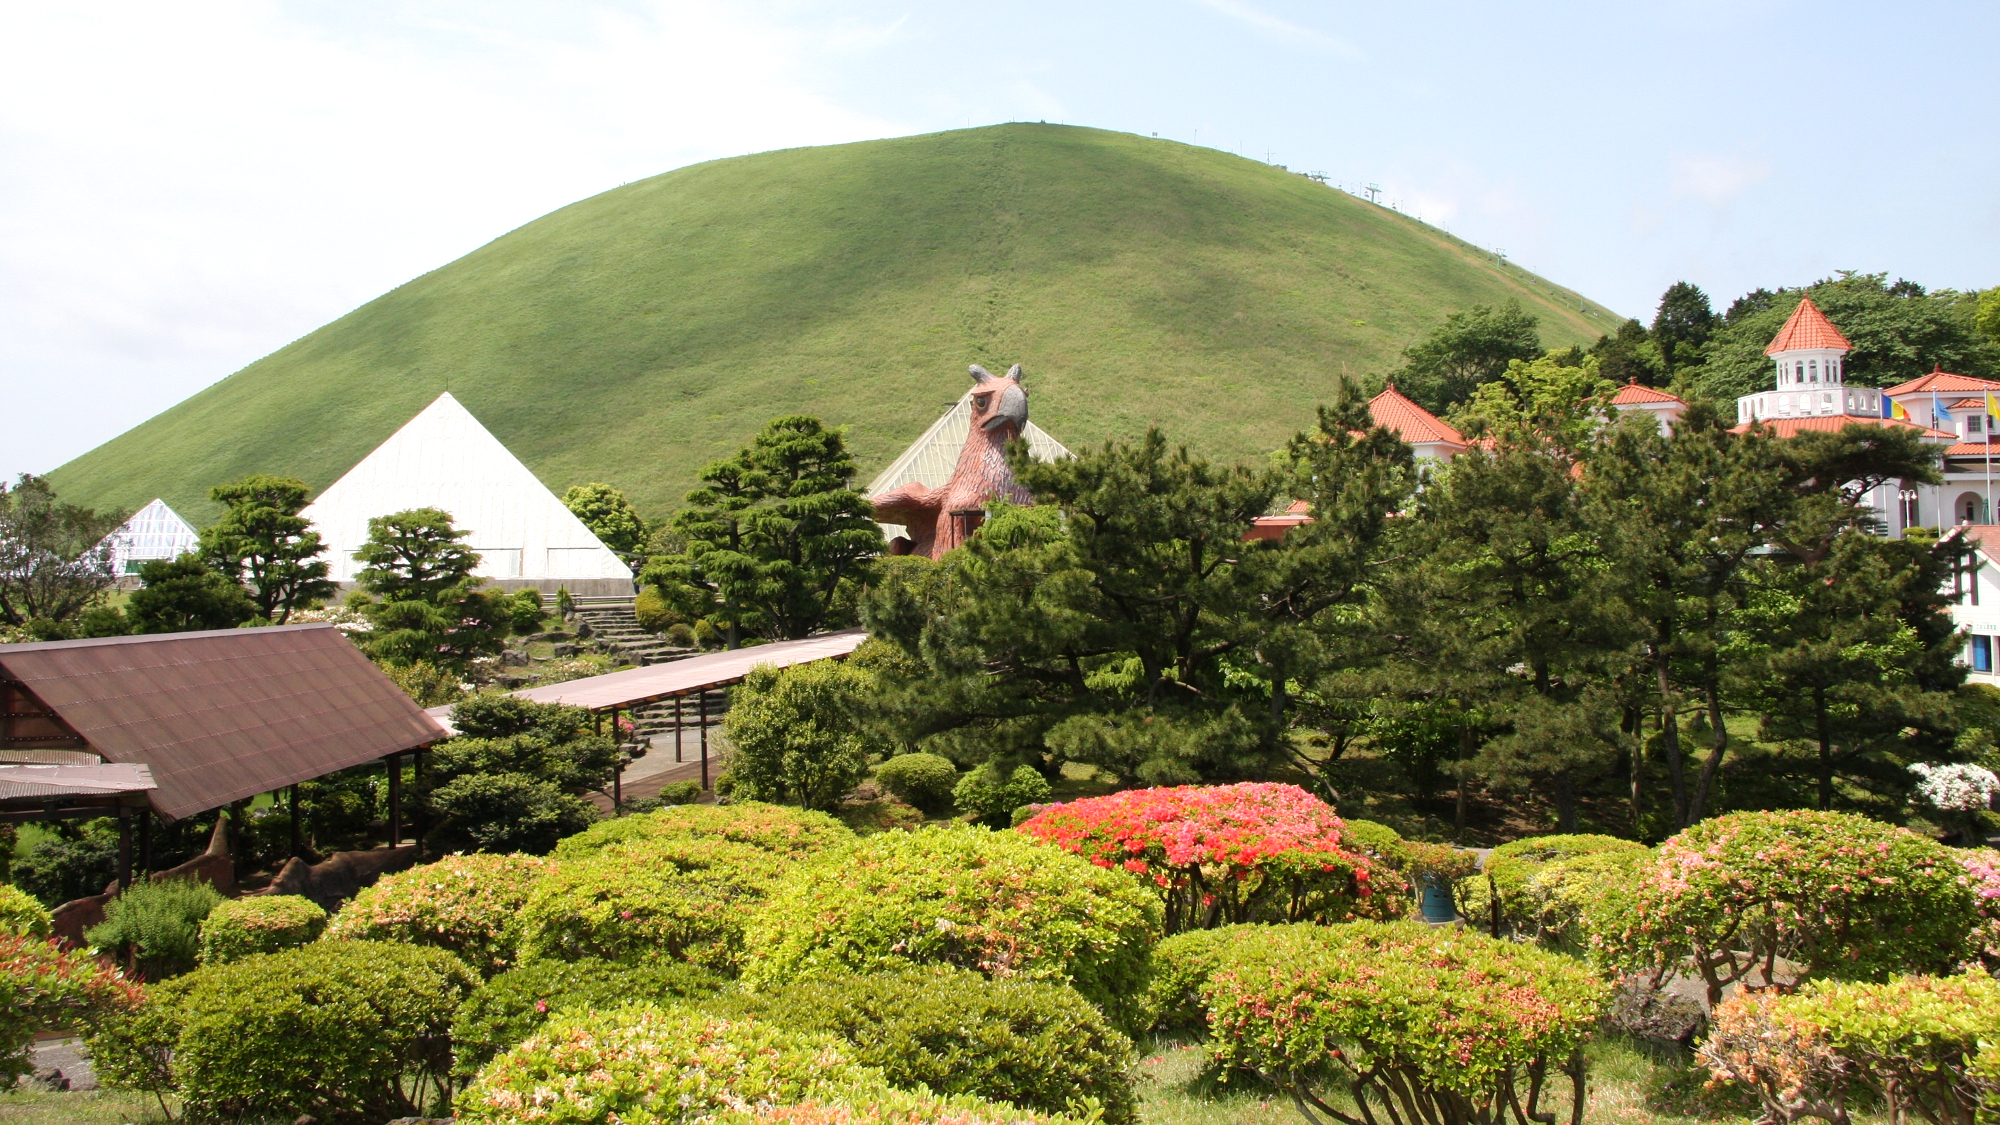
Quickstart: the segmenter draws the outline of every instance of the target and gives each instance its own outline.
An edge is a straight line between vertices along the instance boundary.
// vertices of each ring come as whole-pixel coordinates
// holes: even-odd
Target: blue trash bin
[[[1424,921],[1433,924],[1444,924],[1456,921],[1458,917],[1450,884],[1444,880],[1432,877],[1423,877],[1420,881],[1420,912]]]

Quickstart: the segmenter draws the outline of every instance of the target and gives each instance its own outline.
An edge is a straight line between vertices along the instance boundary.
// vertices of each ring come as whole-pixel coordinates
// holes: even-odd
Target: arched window
[[[1816,383],[1819,381],[1818,372],[1818,365],[1816,360],[1810,362],[1810,381]]]

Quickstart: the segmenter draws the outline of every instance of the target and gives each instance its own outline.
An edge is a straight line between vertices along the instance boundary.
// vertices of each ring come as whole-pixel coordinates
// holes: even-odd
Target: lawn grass
[[[0,1093],[0,1125],[162,1125],[171,1120],[162,1113],[161,1105],[151,1095],[109,1090],[58,1092],[32,1088],[23,1088]]]
[[[967,387],[966,364],[1026,364],[1035,422],[1075,449],[1139,435],[1153,423],[1210,457],[1256,458],[1308,425],[1341,376],[1379,376],[1450,311],[1516,299],[1540,318],[1546,346],[1593,342],[1620,322],[1613,312],[1426,225],[1281,169],[1210,149],[1102,130],[1024,123],[711,161],[620,187],[554,212],[408,283],[240,371],[51,474],[66,501],[134,509],[158,495],[199,526],[216,515],[207,489],[250,473],[286,473],[322,489],[447,388],[556,491],[592,479],[620,486],[649,519],[675,509],[705,463],[734,452],[771,417],[804,411],[846,427],[866,478],[913,440]]]

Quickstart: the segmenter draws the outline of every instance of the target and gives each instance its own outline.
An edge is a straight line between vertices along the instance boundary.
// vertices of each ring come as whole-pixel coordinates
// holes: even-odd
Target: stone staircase
[[[661,635],[649,632],[639,625],[631,602],[578,607],[574,616],[578,636],[596,639],[604,649],[636,665],[654,665],[694,655],[698,650],[673,646]]]

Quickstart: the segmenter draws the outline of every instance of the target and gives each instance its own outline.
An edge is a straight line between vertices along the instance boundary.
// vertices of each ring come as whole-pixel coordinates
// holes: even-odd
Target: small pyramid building
[[[175,559],[180,555],[197,549],[199,538],[198,532],[161,499],[157,498],[136,513],[104,540],[111,547],[113,572],[119,575],[134,574],[146,562]]]
[[[352,556],[367,540],[369,519],[413,508],[434,507],[450,513],[456,526],[471,533],[463,542],[483,557],[477,573],[508,586],[553,591],[561,585],[576,595],[632,594],[632,571],[447,391],[319,495],[302,513],[324,537],[334,580],[352,582],[360,566]]]

